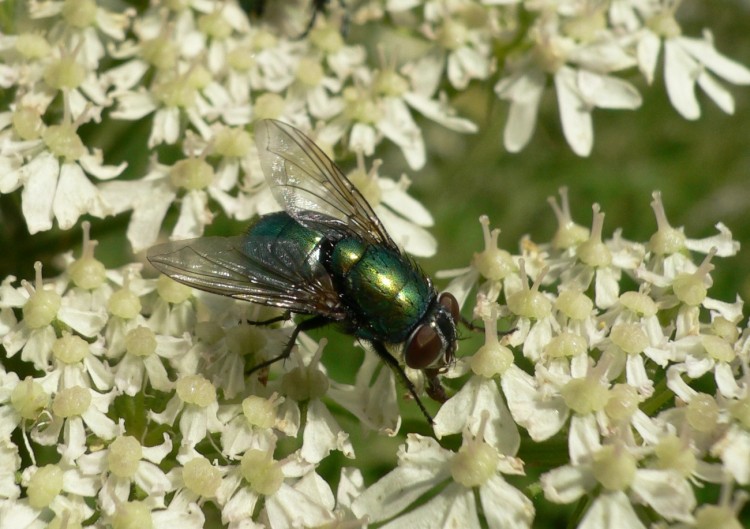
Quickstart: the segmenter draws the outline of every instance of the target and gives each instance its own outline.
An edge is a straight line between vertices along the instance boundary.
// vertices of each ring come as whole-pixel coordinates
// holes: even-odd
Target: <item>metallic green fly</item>
[[[460,312],[456,298],[449,293],[438,294],[421,269],[397,247],[369,204],[338,167],[303,133],[290,125],[274,120],[264,120],[255,124],[256,143],[267,182],[284,212],[265,215],[257,219],[243,235],[230,237],[206,237],[157,245],[149,250],[148,259],[159,270],[177,281],[202,290],[256,303],[282,308],[289,312],[311,316],[296,325],[285,348],[275,357],[253,366],[252,373],[289,356],[299,333],[332,324],[343,332],[370,344],[384,362],[398,374],[428,420],[432,420],[396,357],[402,355],[406,366],[425,372],[427,395],[442,402],[447,398],[437,375],[454,361]]]

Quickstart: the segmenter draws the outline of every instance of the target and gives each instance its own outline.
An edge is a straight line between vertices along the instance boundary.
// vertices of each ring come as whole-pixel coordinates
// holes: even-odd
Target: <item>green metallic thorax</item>
[[[374,339],[396,343],[405,341],[413,329],[421,320],[435,295],[428,281],[418,268],[401,254],[383,246],[368,244],[353,236],[336,242],[327,267],[339,291],[352,311],[359,326],[354,334],[366,339]]]
[[[286,213],[277,213],[262,217],[249,228],[247,236],[255,241],[266,240],[266,244],[254,244],[254,252],[267,253],[268,257],[262,260],[272,263],[274,259],[284,258],[282,249],[292,244],[297,261],[293,265],[304,271],[304,275],[310,277],[321,273],[329,275],[335,289],[348,315],[348,321],[344,322],[347,331],[363,339],[394,343],[404,342],[423,317],[436,296],[428,280],[414,263],[400,253],[385,246],[369,244],[356,237],[338,237],[302,226]]]

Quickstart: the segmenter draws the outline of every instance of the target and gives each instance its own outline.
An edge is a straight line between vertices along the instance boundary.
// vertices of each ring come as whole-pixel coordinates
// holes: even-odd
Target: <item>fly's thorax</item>
[[[337,241],[332,250],[327,267],[357,325],[353,333],[364,339],[393,343],[405,341],[431,305],[436,295],[429,281],[415,264],[399,252],[382,245],[373,245],[354,237],[347,237]]]

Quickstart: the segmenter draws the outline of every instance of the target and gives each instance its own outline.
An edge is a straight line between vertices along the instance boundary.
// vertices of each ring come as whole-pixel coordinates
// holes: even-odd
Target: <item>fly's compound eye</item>
[[[451,293],[445,292],[439,295],[439,303],[446,309],[453,319],[454,323],[458,324],[460,317],[460,310],[459,305],[455,297]]]
[[[443,352],[443,342],[441,337],[433,326],[427,324],[423,324],[416,329],[409,340],[405,353],[405,361],[408,367],[415,369],[423,369],[433,365]]]

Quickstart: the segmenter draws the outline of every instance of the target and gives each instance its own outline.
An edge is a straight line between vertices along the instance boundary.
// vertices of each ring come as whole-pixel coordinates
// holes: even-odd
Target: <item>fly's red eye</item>
[[[458,324],[460,317],[460,310],[459,305],[455,297],[451,293],[445,292],[440,295],[439,299],[439,303],[446,309],[453,319],[454,323]]]
[[[405,354],[405,360],[408,367],[415,369],[423,369],[433,364],[443,352],[443,344],[441,338],[435,328],[426,324],[420,326],[413,334],[407,346]]]

